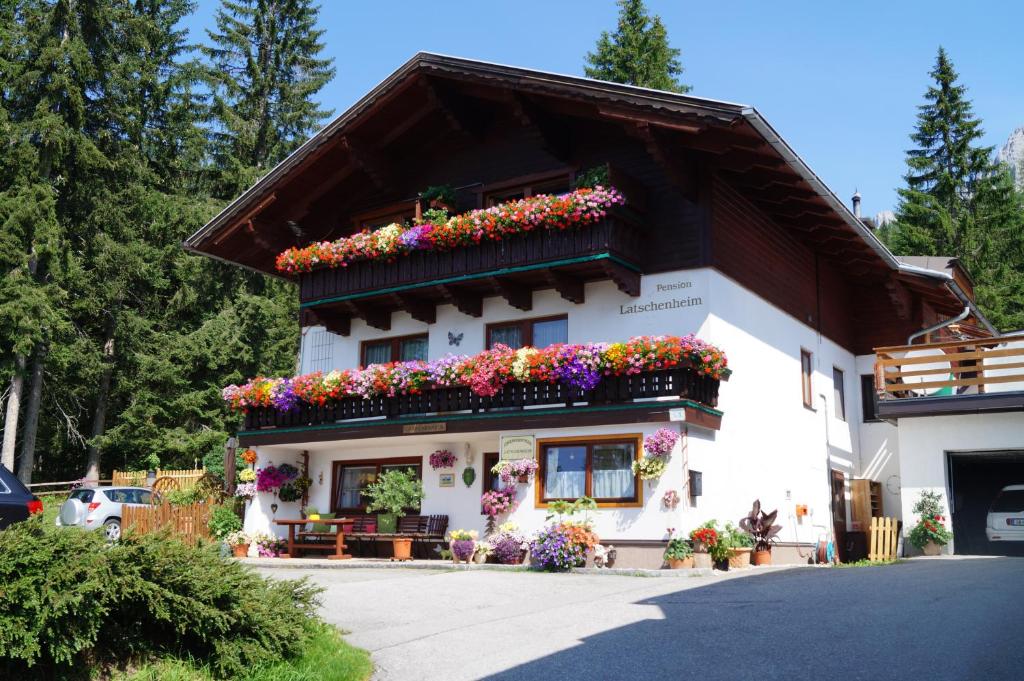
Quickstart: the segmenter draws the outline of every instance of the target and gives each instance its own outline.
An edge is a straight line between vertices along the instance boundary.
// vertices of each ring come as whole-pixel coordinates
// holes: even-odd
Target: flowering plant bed
[[[729,377],[726,355],[717,348],[691,336],[640,336],[623,343],[557,344],[540,349],[527,347],[516,350],[500,345],[473,356],[449,356],[430,362],[414,361],[372,365],[364,369],[312,373],[291,378],[256,378],[241,386],[231,385],[223,389],[223,397],[231,410],[273,409],[279,412],[293,411],[303,405],[320,407],[354,399],[367,400],[384,397],[415,397],[428,392],[463,388],[476,397],[496,397],[508,384],[561,386],[577,393],[595,389],[610,378],[634,377],[646,373],[684,369],[714,381]]]
[[[448,450],[438,450],[429,455],[429,465],[435,470],[454,467],[456,460],[456,456]]]
[[[388,261],[416,251],[445,251],[489,241],[498,241],[537,230],[562,230],[594,222],[602,218],[612,206],[625,204],[622,195],[616,189],[599,187],[583,188],[561,195],[538,195],[455,216],[442,223],[409,226],[390,224],[372,231],[366,231],[331,242],[321,242],[300,248],[290,248],[279,255],[276,262],[277,269],[286,274],[309,272],[318,267],[344,267],[356,261]]]
[[[587,552],[599,543],[599,539],[587,523],[579,523],[566,521],[550,525],[537,533],[530,544],[531,564],[541,569],[550,570],[567,570],[574,567],[580,567],[585,564]]]
[[[518,526],[514,523],[502,523],[490,538],[490,542],[492,549],[492,554],[499,563],[506,564],[520,564],[530,544],[526,537],[520,532]]]

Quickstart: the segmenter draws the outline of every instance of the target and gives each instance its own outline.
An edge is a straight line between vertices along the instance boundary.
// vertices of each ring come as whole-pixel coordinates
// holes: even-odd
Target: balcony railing
[[[327,424],[352,420],[377,418],[385,422],[394,422],[405,416],[466,412],[475,413],[490,410],[505,410],[542,405],[562,405],[566,407],[620,403],[659,397],[678,397],[713,407],[717,404],[719,381],[685,367],[618,377],[606,377],[592,390],[580,391],[558,383],[509,383],[493,397],[481,397],[465,387],[426,390],[419,394],[394,397],[350,398],[322,407],[304,405],[287,413],[271,409],[250,410],[245,416],[245,430]],[[533,410],[523,410],[527,415]]]
[[[880,399],[889,401],[913,398],[970,395],[1024,390],[1024,335],[978,339],[960,340],[916,345],[876,348],[875,385]]]
[[[609,268],[625,265],[633,271],[640,271],[643,240],[643,230],[627,210],[613,210],[599,222],[564,230],[539,230],[499,241],[487,242],[450,251],[421,251],[401,256],[389,262],[367,261],[354,262],[345,267],[325,267],[299,275],[300,299],[305,304],[329,301],[362,294],[386,293],[433,284],[463,283],[493,275],[521,274],[533,270],[540,271],[553,268],[577,269],[576,274],[584,279],[609,278]]]

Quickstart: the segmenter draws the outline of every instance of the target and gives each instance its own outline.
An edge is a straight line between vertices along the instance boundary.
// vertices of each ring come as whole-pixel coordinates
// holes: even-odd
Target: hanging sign
[[[508,435],[501,437],[499,457],[502,460],[533,459],[535,454],[535,436],[531,435]]]

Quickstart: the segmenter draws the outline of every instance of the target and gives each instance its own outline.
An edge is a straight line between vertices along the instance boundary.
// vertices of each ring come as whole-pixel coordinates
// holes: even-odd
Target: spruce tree
[[[1024,322],[1018,307],[994,292],[1005,289],[1024,267],[1024,259],[1020,254],[1024,221],[1021,198],[1005,170],[992,162],[992,148],[980,144],[983,131],[953,65],[944,49],[940,47],[930,76],[934,81],[925,94],[925,103],[919,106],[916,127],[911,139],[915,146],[907,152],[906,186],[898,190],[900,198],[895,221],[881,230],[880,235],[892,251],[900,255],[941,255],[959,258],[976,279],[978,299],[996,324],[1012,326]]]
[[[215,194],[226,199],[233,198],[305,140],[331,112],[321,108],[313,98],[334,75],[330,60],[320,58],[323,30],[316,28],[319,9],[311,0],[223,0],[216,14],[216,31],[207,31],[211,43],[201,48],[207,59],[207,77],[212,93],[211,111],[214,121],[212,135],[214,160],[218,169]]]
[[[670,46],[665,28],[659,16],[650,16],[643,0],[618,0],[620,8],[617,28],[614,33],[603,32],[598,40],[595,52],[586,54],[585,74],[589,77],[602,80],[682,93],[690,92],[691,87],[678,81],[684,70],[679,60],[680,50]]]

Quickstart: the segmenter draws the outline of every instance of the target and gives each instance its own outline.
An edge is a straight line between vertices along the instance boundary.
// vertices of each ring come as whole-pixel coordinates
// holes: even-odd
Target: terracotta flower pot
[[[669,568],[674,570],[679,569],[686,569],[694,567],[694,557],[692,556],[682,559],[668,559]]]
[[[712,568],[713,563],[710,554],[705,551],[695,551],[693,555],[694,567],[697,568],[708,569]]]
[[[771,565],[772,563],[771,550],[766,551],[753,551],[752,556],[752,561],[754,565]]]
[[[933,541],[929,540],[922,549],[924,556],[937,556],[941,554],[942,550],[942,546]]]
[[[730,568],[740,568],[749,567],[751,563],[751,558],[752,548],[739,547],[730,549],[730,555],[728,561]]]
[[[411,556],[412,538],[392,538],[393,548],[393,560],[402,561],[411,560]]]
[[[250,545],[248,544],[239,544],[231,547],[232,549],[233,556],[237,558],[244,558],[248,556]]]

